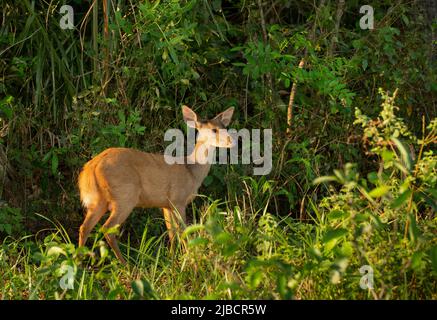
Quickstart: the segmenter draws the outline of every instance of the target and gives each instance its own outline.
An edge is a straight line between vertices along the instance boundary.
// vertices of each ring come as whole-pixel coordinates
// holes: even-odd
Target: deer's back
[[[122,200],[136,193],[138,194],[138,202],[135,206],[148,207],[168,207],[172,204],[178,204],[185,205],[188,199],[192,195],[194,182],[192,180],[186,166],[182,164],[166,164],[163,154],[155,154],[142,152],[138,150],[126,148],[109,148],[98,155],[87,163],[85,167],[93,167],[96,179],[99,186],[104,192],[104,194],[108,201],[115,201]]]

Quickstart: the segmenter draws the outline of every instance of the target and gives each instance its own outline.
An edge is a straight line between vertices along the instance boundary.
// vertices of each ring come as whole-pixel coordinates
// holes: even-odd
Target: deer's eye
[[[214,133],[217,133],[217,129],[213,128],[215,129],[212,129],[213,134]]]

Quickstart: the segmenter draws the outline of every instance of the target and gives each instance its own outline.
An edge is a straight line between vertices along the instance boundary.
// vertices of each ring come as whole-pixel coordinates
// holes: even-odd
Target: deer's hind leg
[[[91,231],[106,212],[107,210],[107,205],[106,201],[100,201],[97,205],[93,205],[87,208],[87,212],[84,221],[80,227],[79,232],[79,247],[84,246]]]
[[[109,217],[104,224],[104,229],[109,229],[121,224],[124,223],[138,203],[139,195],[139,190],[135,190],[134,186],[126,187],[123,189],[123,193],[114,192],[114,194],[123,194],[123,196],[119,198],[115,199],[111,202],[111,212]],[[126,262],[122,255],[117,242],[115,233],[106,233],[105,237],[108,243],[116,255],[119,260],[124,264],[126,264]]]
[[[115,205],[109,217],[104,224],[104,229],[107,230],[123,223],[127,218],[135,206],[124,207],[120,207]],[[108,243],[114,252],[115,254],[122,264],[126,264],[126,260],[123,257],[119,248],[116,238],[116,234],[112,233],[105,233],[105,237]]]

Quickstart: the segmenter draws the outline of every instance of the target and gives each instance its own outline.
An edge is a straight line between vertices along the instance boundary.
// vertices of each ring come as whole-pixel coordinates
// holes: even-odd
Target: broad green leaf
[[[215,238],[215,242],[221,244],[225,244],[232,240],[232,237],[230,233],[226,232],[222,231],[224,232],[220,232]]]
[[[281,296],[281,299],[289,299],[292,297],[291,292],[287,285],[289,283],[285,274],[279,274],[277,277],[277,289]]]
[[[416,242],[420,235],[420,231],[417,226],[416,219],[414,214],[410,213],[408,217],[409,221],[410,221],[409,226],[409,232],[410,238],[412,242]]]
[[[371,172],[367,175],[367,178],[372,184],[376,184],[379,180],[378,176],[376,172]]]
[[[407,201],[410,197],[412,193],[412,191],[408,189],[408,190],[405,191],[394,200],[391,204],[391,208],[395,209],[398,208]]]
[[[263,184],[262,188],[262,192],[265,193],[270,189],[271,189],[271,185],[269,181],[267,181]]]
[[[149,299],[155,299],[159,298],[154,290],[148,280],[141,280],[139,279],[132,282],[131,285],[132,288],[134,293],[138,296],[142,298]]]
[[[332,240],[341,238],[341,237],[345,236],[348,232],[346,229],[342,228],[337,228],[339,229],[332,229],[327,231],[323,237],[323,243],[326,243]]]
[[[411,268],[415,270],[416,271],[421,271],[419,270],[423,268],[423,262],[424,252],[418,251],[412,255],[411,262]]]
[[[353,250],[353,246],[350,241],[345,241],[341,248],[341,253],[346,256],[348,257],[352,256],[354,249]]]
[[[138,280],[133,281],[131,284],[131,286],[135,294],[141,297],[145,296],[144,295],[144,285],[142,281],[138,279]]]
[[[5,118],[11,119],[12,117],[12,111],[11,106],[10,106],[13,101],[13,97],[12,96],[8,96],[0,100],[0,118],[4,116],[3,115],[7,117]]]
[[[200,231],[205,229],[205,226],[200,224],[195,224],[187,227],[184,231],[182,235],[183,238],[189,235],[190,234]]]
[[[6,234],[11,235],[12,233],[12,228],[11,224],[8,223],[0,225],[2,228],[5,233],[6,231]]]
[[[57,256],[61,254],[66,256],[67,255],[65,251],[61,248],[57,246],[54,246],[52,247],[48,250],[47,255],[48,256],[56,255]]]
[[[58,156],[57,157],[56,153],[53,153],[52,159],[51,162],[51,166],[52,174],[55,175],[57,174],[58,164],[59,163]]]
[[[117,225],[110,228],[107,228],[107,229],[103,227],[100,228],[100,232],[104,233],[105,234],[117,234],[115,235],[119,234],[119,229],[120,225]]]
[[[109,292],[106,298],[108,300],[116,300],[119,295],[123,294],[123,290],[119,287],[118,287],[114,289]]]
[[[400,141],[400,140],[394,137],[391,138],[391,139],[396,145],[401,155],[402,160],[408,170],[410,171],[412,166],[411,165],[411,158],[409,153],[406,148]]]
[[[387,193],[390,189],[390,187],[385,185],[383,185],[374,189],[369,192],[369,196],[371,196],[373,198],[377,198],[381,197]]]
[[[42,161],[43,163],[47,163],[51,156],[52,156],[53,150],[51,150],[43,157]]]
[[[107,257],[109,252],[108,251],[107,247],[105,245],[101,245],[103,246],[100,246],[100,254],[101,258],[105,258]]]
[[[249,286],[253,289],[257,288],[260,284],[263,278],[263,273],[261,270],[257,270],[254,272],[250,273],[250,274],[248,277],[249,282]]]
[[[333,170],[333,171],[336,177],[337,177],[337,181],[341,182],[339,183],[343,183],[345,182],[345,178],[342,172],[336,169]]]
[[[388,162],[392,160],[393,160],[394,156],[394,153],[391,151],[387,150],[383,150],[381,154],[381,156],[384,161],[384,162]]]
[[[328,219],[331,220],[336,220],[341,219],[348,216],[349,214],[341,210],[332,210],[328,215]]]
[[[284,85],[287,89],[288,88],[291,86],[291,82],[289,78],[285,78],[287,79],[284,79]]]
[[[188,242],[188,244],[190,247],[193,246],[198,246],[207,245],[209,242],[209,240],[203,237],[198,237],[194,239],[193,239]]]

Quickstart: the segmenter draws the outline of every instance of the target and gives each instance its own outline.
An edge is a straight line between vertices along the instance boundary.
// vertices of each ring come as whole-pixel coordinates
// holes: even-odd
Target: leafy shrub
[[[22,234],[24,230],[23,220],[23,216],[20,208],[14,208],[4,204],[0,203],[0,235],[7,236]]]

